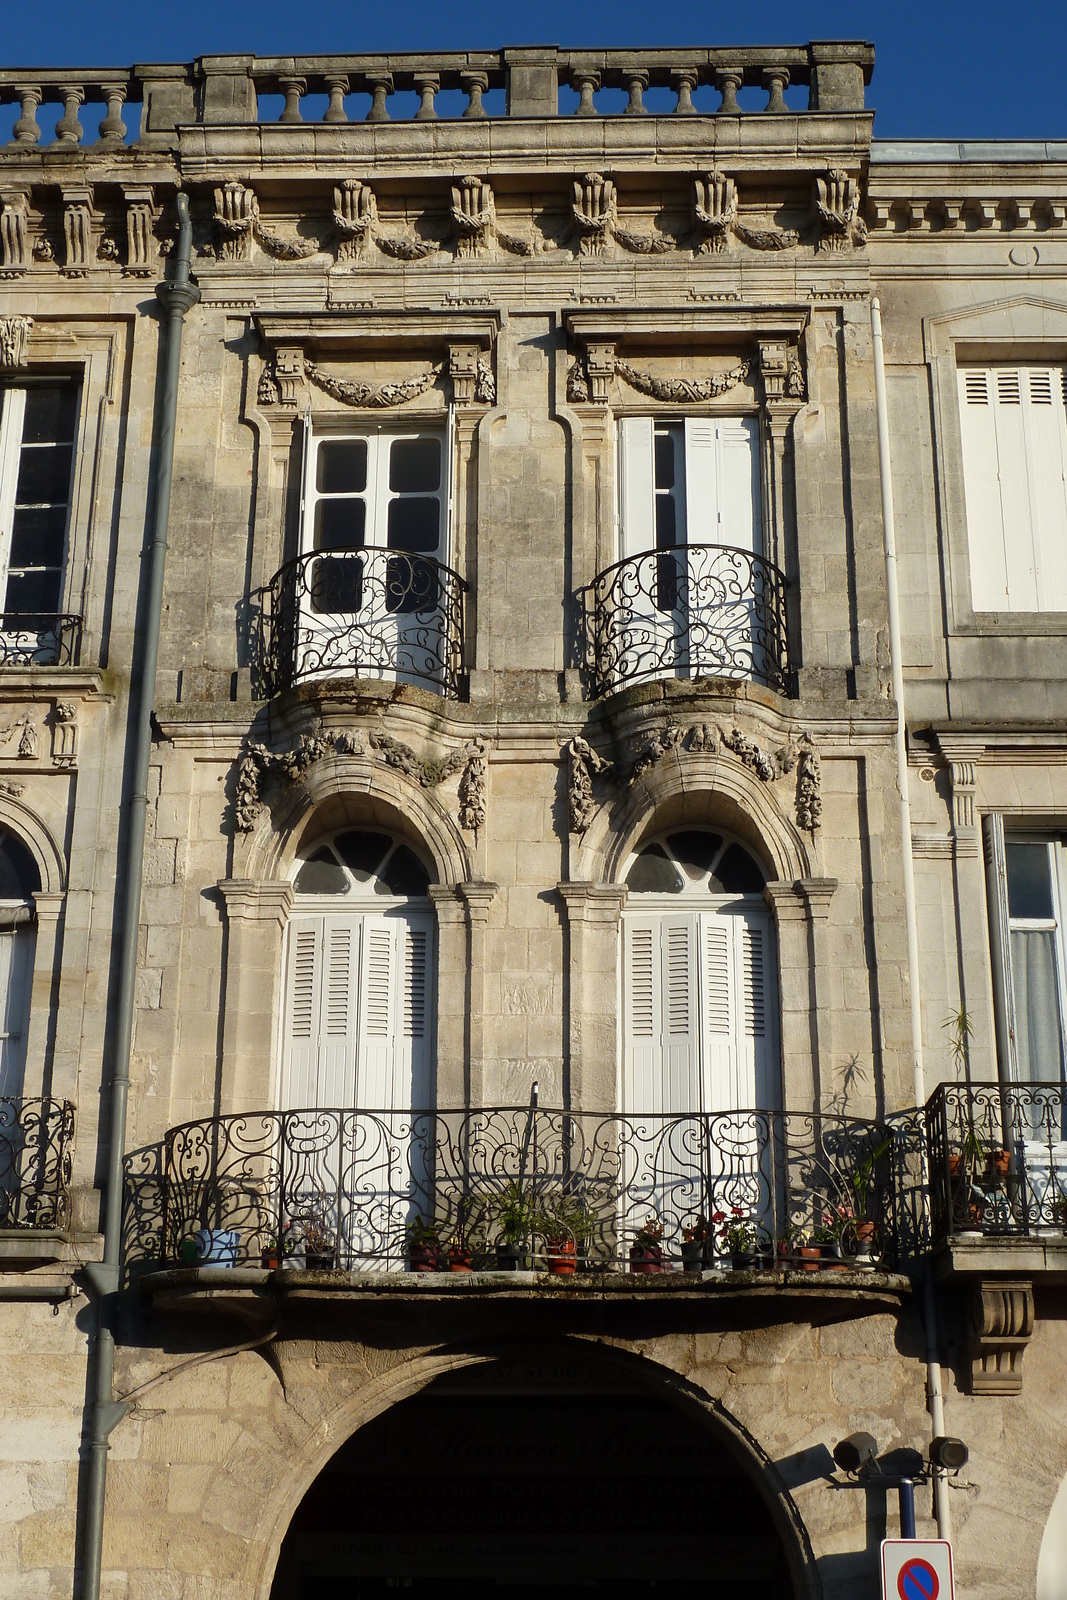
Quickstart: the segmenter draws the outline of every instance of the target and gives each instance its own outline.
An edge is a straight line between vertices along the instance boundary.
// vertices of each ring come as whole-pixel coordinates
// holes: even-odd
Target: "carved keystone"
[[[971,1359],[970,1391],[974,1394],[1013,1395],[1022,1392],[1021,1364],[1023,1353],[1034,1329],[1035,1309],[1032,1284],[1027,1281],[984,1281],[973,1284],[970,1310],[969,1351]]]

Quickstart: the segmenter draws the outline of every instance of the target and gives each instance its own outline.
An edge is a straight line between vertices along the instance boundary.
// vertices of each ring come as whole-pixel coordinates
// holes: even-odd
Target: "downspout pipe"
[[[871,313],[882,516],[883,522],[892,687],[896,708],[896,749],[902,847],[914,1095],[919,1111],[926,1102],[922,1028],[919,945],[912,842],[896,545],[884,355],[879,299],[875,295],[871,301]],[[927,1399],[933,1438],[946,1434],[933,1277],[928,1261],[924,1270],[923,1305],[927,1376]],[[944,1470],[936,1466],[932,1472],[936,1521],[941,1538],[951,1539],[951,1514]]]
[[[97,1295],[97,1320],[89,1387],[92,1409],[81,1557],[81,1600],[98,1600],[101,1580],[103,1519],[110,1432],[130,1408],[113,1397],[114,1337],[110,1322],[119,1285],[124,1160],[135,997],[153,711],[159,647],[173,468],[175,428],[184,318],[201,296],[191,277],[191,227],[187,195],[177,193],[178,235],[173,277],[155,286],[163,311],[163,370],[155,437],[156,478],[144,552],[147,580],[141,650],[130,671],[133,742],[124,867],[124,894],[120,912],[118,992],[109,1091],[110,1104],[104,1155],[104,1236],[102,1261],[86,1267],[86,1274]]]

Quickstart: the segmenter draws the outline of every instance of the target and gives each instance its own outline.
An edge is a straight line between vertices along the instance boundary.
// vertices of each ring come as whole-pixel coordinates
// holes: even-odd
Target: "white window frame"
[[[1010,935],[1014,931],[1050,931],[1056,934],[1055,944],[1061,1042],[1061,1077],[1067,1067],[1067,849],[1060,830],[1036,827],[1030,829],[995,812],[984,819],[991,957],[998,1049],[1003,1077],[1009,1082],[1022,1082],[1019,1062],[1018,1035]],[[1011,917],[1008,898],[1006,845],[1015,842],[1047,845],[1050,852],[1050,877],[1053,911],[1052,920],[1027,920]]]
[[[75,394],[75,416],[70,473],[66,487],[64,532],[55,616],[65,615],[70,566],[72,522],[81,428],[81,392],[76,379],[61,377],[42,377],[34,380],[0,384],[0,618],[3,614],[11,568],[12,541],[18,479],[23,452],[28,447],[23,438],[27,395],[30,390],[51,387],[71,388]],[[32,661],[36,658],[47,660],[58,647],[58,634],[28,630],[6,629],[7,648]]]

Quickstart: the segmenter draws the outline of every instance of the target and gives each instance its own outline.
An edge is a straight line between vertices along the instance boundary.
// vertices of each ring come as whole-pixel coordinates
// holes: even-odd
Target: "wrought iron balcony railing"
[[[76,663],[82,628],[82,617],[73,615],[27,614],[5,611],[0,616],[0,666],[71,665]]]
[[[890,1263],[899,1255],[893,1187],[894,1149],[887,1131],[878,1124],[846,1117],[750,1111],[675,1116],[580,1113],[535,1107],[409,1113],[318,1109],[258,1112],[190,1122],[170,1130],[161,1142],[126,1158],[126,1262],[170,1263],[189,1259],[196,1234],[242,1264],[282,1263],[289,1252],[343,1269],[447,1265],[449,1243],[477,1267],[524,1260],[538,1267],[567,1253],[579,1267],[602,1270],[633,1262],[644,1238],[660,1267],[728,1265],[748,1255],[752,1265],[814,1239]]]
[[[46,1098],[20,1098],[0,1096],[0,1229],[62,1230],[70,1225],[70,1181],[73,1152],[74,1108],[69,1101]]]
[[[257,665],[268,696],[315,678],[365,677],[427,685],[450,697],[458,697],[463,673],[463,608],[467,585],[454,571],[430,557],[371,547],[359,550],[308,553],[292,560],[254,595]]]
[[[597,698],[633,682],[662,677],[753,679],[788,694],[790,673],[786,621],[786,579],[774,565],[743,549],[714,545],[679,545],[646,552],[618,561],[577,594],[581,607],[581,656]]]
[[[1067,1231],[1067,1088],[1062,1084],[1023,1083],[1013,1084],[982,1083],[967,1085],[941,1085],[927,1102],[926,1117],[933,1236],[936,1241],[960,1234],[995,1236],[1064,1235]]]

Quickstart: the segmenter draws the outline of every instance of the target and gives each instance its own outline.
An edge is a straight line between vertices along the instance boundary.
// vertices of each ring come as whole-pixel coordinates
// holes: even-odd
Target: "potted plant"
[[[333,1235],[320,1223],[312,1222],[304,1225],[303,1236],[305,1265],[308,1271],[325,1271],[332,1270],[335,1264],[335,1241]]]
[[[461,1232],[449,1238],[448,1251],[449,1270],[454,1273],[469,1273],[472,1269],[472,1252]]]
[[[763,1239],[762,1232],[742,1207],[732,1206],[729,1216],[721,1212],[714,1213],[713,1220],[720,1223],[719,1241],[721,1249],[730,1256],[732,1270],[752,1270],[758,1266]]]
[[[536,1213],[520,1180],[512,1180],[501,1194],[491,1202],[498,1234],[495,1250],[497,1270],[514,1271],[529,1253],[529,1241],[536,1224]]]
[[[261,1253],[261,1266],[269,1270],[277,1270],[293,1254],[296,1247],[296,1241],[292,1224],[287,1223],[277,1230],[271,1230],[266,1234]]]
[[[405,1252],[410,1270],[416,1272],[430,1272],[438,1270],[440,1245],[439,1228],[436,1224],[426,1222],[417,1214],[405,1227]]]
[[[664,1230],[663,1225],[654,1215],[650,1215],[636,1231],[629,1253],[630,1265],[629,1269],[632,1274],[661,1273],[664,1269],[662,1242]]]
[[[820,1245],[823,1264],[831,1270],[848,1270],[845,1258],[845,1241],[855,1227],[855,1221],[852,1206],[845,1202],[823,1210],[821,1225],[813,1235],[814,1242]]]
[[[699,1271],[704,1265],[709,1234],[708,1220],[702,1213],[698,1214],[682,1228],[681,1258],[684,1271]]]
[[[787,1222],[777,1240],[777,1254],[779,1266],[785,1270],[799,1256],[799,1252],[807,1237],[805,1229],[800,1223]]]
[[[576,1195],[560,1194],[541,1210],[535,1220],[535,1230],[544,1237],[547,1270],[554,1275],[573,1275],[576,1269],[579,1246],[587,1241],[591,1228],[591,1220],[585,1204]]]

